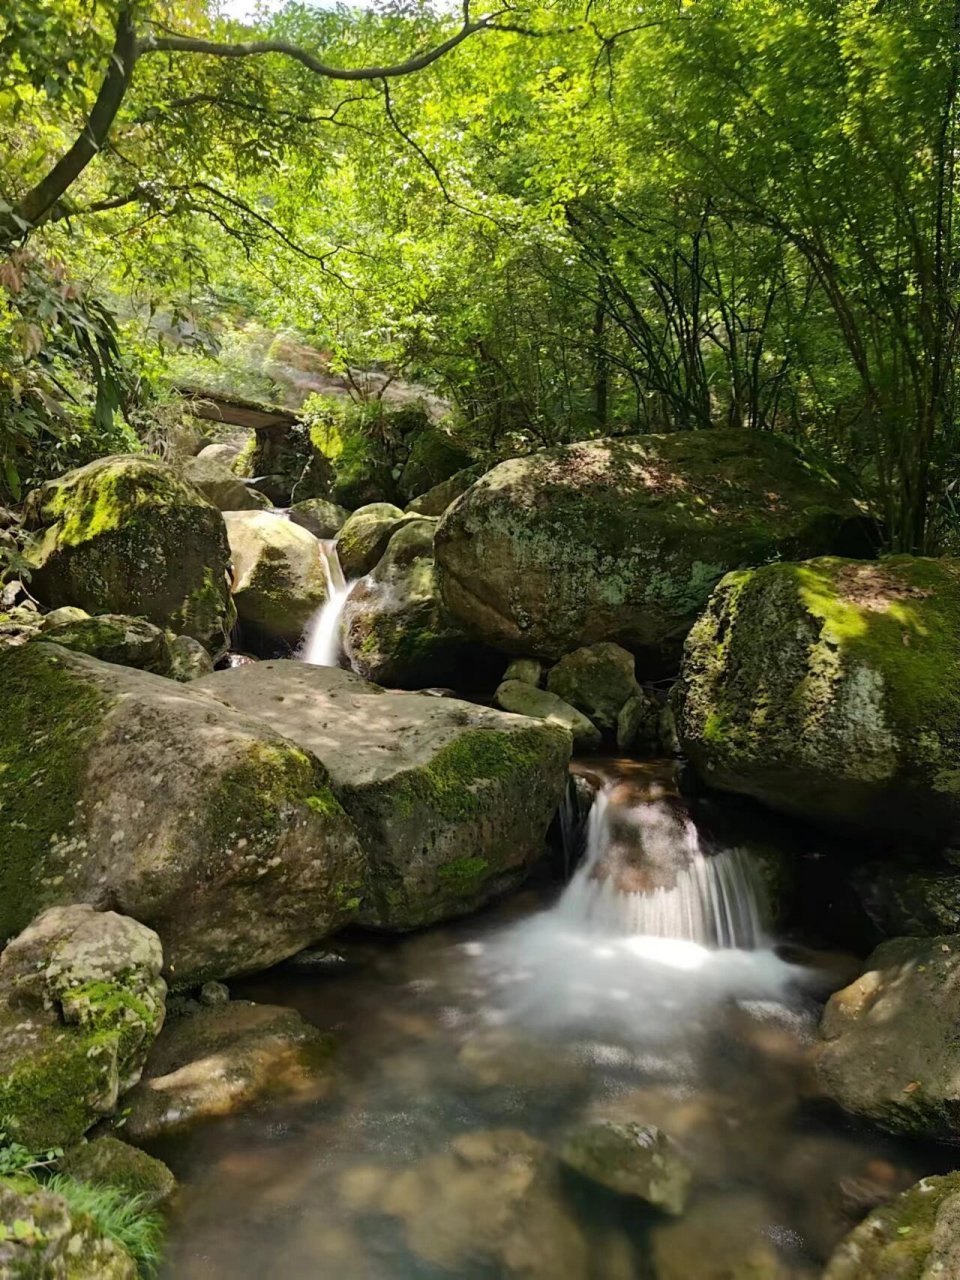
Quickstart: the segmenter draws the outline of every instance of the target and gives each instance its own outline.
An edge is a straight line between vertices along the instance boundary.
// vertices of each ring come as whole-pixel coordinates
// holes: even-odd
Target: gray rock
[[[272,505],[267,497],[245,484],[230,468],[229,464],[208,456],[203,451],[196,457],[187,459],[180,464],[179,470],[184,479],[201,492],[206,499],[222,512],[264,509]]]
[[[340,529],[337,541],[337,549],[344,575],[348,581],[359,578],[370,572],[380,560],[393,534],[403,520],[416,517],[406,517],[399,508],[389,503],[372,503],[356,509]]]
[[[140,1197],[142,1211],[148,1212],[162,1207],[174,1198],[177,1188],[177,1182],[172,1172],[162,1161],[108,1134],[80,1144],[72,1148],[61,1157],[57,1165],[58,1172],[82,1182],[115,1188],[129,1197]]]
[[[176,680],[185,683],[211,673],[214,669],[214,663],[208,652],[199,642],[188,636],[170,638],[169,649],[169,668],[163,673]]]
[[[225,517],[233,565],[233,594],[245,641],[257,647],[268,649],[280,646],[294,647],[300,642],[313,615],[327,599],[327,587],[318,540],[305,529],[275,514],[266,512],[227,512]]]
[[[503,681],[519,681],[537,687],[541,685],[544,672],[544,665],[537,659],[515,659],[508,664],[503,676]]]
[[[350,516],[350,511],[325,498],[319,497],[296,503],[289,509],[289,520],[305,528],[319,539],[328,539],[335,538]]]
[[[616,736],[617,746],[622,750],[637,750],[656,751],[660,744],[661,707],[656,698],[646,690],[639,690],[622,705],[616,719]]]
[[[87,654],[106,662],[164,675],[171,674],[170,639],[176,639],[145,619],[116,614],[104,614],[51,625],[47,619],[41,633],[44,641],[60,645],[75,652]],[[190,645],[200,645],[191,637],[182,637]]]
[[[655,1126],[607,1120],[583,1124],[570,1133],[561,1147],[560,1157],[564,1164],[591,1180],[613,1191],[641,1199],[672,1215],[682,1214],[686,1205],[693,1173],[672,1140]]]
[[[216,981],[209,981],[200,987],[199,1000],[202,1005],[209,1007],[225,1004],[230,1001],[230,993],[228,988],[224,983]]]
[[[427,491],[411,501],[406,508],[408,512],[436,517],[441,516],[453,502],[473,484],[486,470],[485,464],[476,464],[455,473],[449,478],[435,485]]]
[[[547,674],[547,689],[584,713],[600,730],[614,730],[617,726],[619,713],[628,700],[642,694],[636,678],[634,656],[618,645],[611,643],[600,643],[580,648],[564,656]]]
[[[601,741],[600,731],[587,717],[555,694],[518,680],[506,680],[497,688],[494,698],[498,706],[507,711],[537,719],[565,728],[572,736],[575,746],[583,748],[598,747]]]

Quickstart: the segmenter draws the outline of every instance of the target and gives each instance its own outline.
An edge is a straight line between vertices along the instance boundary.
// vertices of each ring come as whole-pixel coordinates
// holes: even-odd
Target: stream
[[[938,1154],[864,1129],[818,1100],[809,1058],[823,998],[850,975],[828,957],[782,950],[764,929],[763,882],[749,853],[735,843],[708,849],[674,788],[670,765],[591,761],[582,770],[601,786],[584,829],[566,813],[568,854],[584,849],[569,884],[522,890],[495,908],[448,926],[400,938],[358,935],[230,987],[234,996],[290,1006],[339,1039],[335,1081],[153,1145],[183,1183],[162,1274],[178,1280],[330,1277],[339,1280],[494,1280],[513,1276],[531,1280],[803,1280],[817,1276],[832,1247],[871,1206],[936,1168]],[[685,1214],[675,1219],[558,1166],[553,1155],[574,1122],[599,1117],[657,1124],[675,1139],[694,1172],[693,1189]]]

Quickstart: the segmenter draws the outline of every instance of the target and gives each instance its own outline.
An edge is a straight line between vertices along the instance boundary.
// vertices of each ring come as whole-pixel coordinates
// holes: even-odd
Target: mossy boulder
[[[273,661],[214,674],[199,683],[204,689],[248,715],[260,718],[327,765],[333,794],[353,820],[367,856],[366,881],[342,881],[342,892],[361,922],[389,929],[412,928],[468,912],[519,882],[544,850],[546,831],[564,793],[571,740],[567,732],[550,725],[447,698],[428,698],[413,693],[388,693],[348,672],[289,661]]]
[[[199,642],[188,636],[169,637],[169,664],[165,674],[174,679],[184,683],[210,673],[215,669],[212,658]]]
[[[204,1120],[230,1115],[267,1097],[295,1094],[321,1097],[330,1091],[334,1040],[305,1021],[295,1010],[238,1000],[214,1007],[207,1007],[171,1020],[153,1048],[139,1084],[126,1098],[124,1131],[134,1141],[142,1142],[188,1128]]]
[[[482,462],[462,469],[408,502],[406,510],[411,513],[435,517],[441,516],[453,502],[489,469]]]
[[[960,1130],[960,1042],[955,1031],[960,1020],[960,935],[947,935],[936,938],[900,938],[885,942],[867,959],[865,972],[850,985],[832,996],[822,1016],[816,1062],[818,1077],[824,1092],[843,1108],[894,1133],[956,1141]]]
[[[891,1201],[876,1208],[839,1244],[829,1260],[823,1273],[823,1280],[948,1280],[960,1274],[960,1172],[926,1177]]]
[[[305,529],[275,514],[263,512],[232,512],[225,515],[233,566],[233,592],[245,645],[257,652],[267,653],[294,648],[299,644],[313,615],[327,599],[327,586],[319,541]]]
[[[434,541],[443,597],[450,611],[478,638],[509,653],[557,659],[578,647],[611,640],[642,655],[646,668],[675,666],[685,636],[720,578],[731,569],[777,558],[797,558],[835,551],[857,554],[866,545],[862,510],[834,479],[808,463],[780,435],[733,430],[708,430],[591,441],[550,449],[497,465],[463,494],[443,516]]]
[[[362,857],[353,827],[331,791],[326,771],[315,756],[200,690],[203,679],[187,685],[97,660],[50,644],[36,642],[0,655],[0,683],[9,702],[0,726],[0,818],[8,834],[0,851],[0,939],[18,932],[45,906],[75,902],[107,903],[154,928],[162,939],[168,974],[179,984],[265,967],[322,938],[352,915],[340,887],[360,878]]]
[[[6,1280],[137,1280],[139,1273],[135,1260],[118,1242],[103,1235],[90,1217],[72,1211],[64,1198],[35,1184],[12,1185],[9,1181],[0,1180],[0,1275]]]
[[[415,435],[409,455],[399,476],[398,485],[402,497],[408,502],[471,466],[475,460],[469,451],[438,426],[428,426]]]
[[[29,496],[27,507],[29,524],[36,532],[27,552],[32,565],[31,591],[48,606],[75,605],[91,613],[119,613],[141,617],[171,632],[194,636],[218,658],[226,649],[235,614],[229,591],[229,550],[223,518],[216,508],[165,464],[134,455],[102,458],[46,484]]]
[[[602,737],[600,731],[587,716],[555,694],[520,679],[506,679],[498,687],[494,696],[497,706],[508,712],[537,719],[565,730],[569,733],[576,747],[589,749],[599,747]]]
[[[354,672],[380,685],[411,689],[432,685],[462,685],[466,679],[476,684],[484,669],[484,653],[478,645],[467,639],[447,613],[439,597],[433,563],[434,521],[424,518],[399,524],[374,570],[355,584],[347,600],[343,616],[343,648]]]
[[[153,931],[127,917],[80,905],[50,909],[41,915],[0,953],[0,1131],[32,1151],[75,1143],[95,1121],[113,1113],[121,1096],[137,1082],[149,1049],[164,1020],[166,986],[160,975],[163,959],[159,938]]]
[[[669,1214],[679,1215],[685,1208],[692,1179],[692,1170],[672,1140],[655,1126],[608,1120],[581,1123],[568,1134],[560,1147],[560,1158],[565,1165],[589,1180],[617,1193],[638,1198]]]
[[[960,560],[898,557],[872,562],[825,558],[797,564],[784,563],[733,573],[721,582],[689,638],[672,703],[683,748],[709,785],[752,796],[777,809],[820,821],[941,844],[953,840],[960,828]]]
[[[89,1184],[114,1188],[128,1197],[139,1197],[144,1213],[160,1208],[171,1201],[176,1194],[177,1182],[172,1172],[163,1162],[140,1149],[109,1134],[82,1143],[65,1152],[57,1164],[58,1171],[66,1176]]]
[[[221,512],[263,509],[272,506],[269,498],[254,488],[245,484],[226,463],[210,457],[197,456],[180,463],[179,470],[184,479],[196,488],[213,505]]]
[[[604,642],[581,648],[563,657],[547,674],[547,689],[578,709],[602,730],[614,731],[621,710],[626,702],[641,693],[635,672],[635,661],[632,654],[615,643]]]
[[[306,529],[319,539],[328,539],[335,538],[351,514],[347,509],[325,498],[318,497],[295,503],[288,511],[290,521]]]
[[[115,614],[105,614],[66,622],[56,626],[45,626],[41,634],[44,642],[55,643],[76,652],[85,653],[107,662],[167,675],[171,669],[170,641],[165,631],[144,619]]]
[[[337,550],[344,575],[348,581],[362,577],[371,571],[379,561],[396,530],[405,519],[410,520],[399,508],[389,503],[374,503],[359,508],[352,513],[339,532],[337,540]]]

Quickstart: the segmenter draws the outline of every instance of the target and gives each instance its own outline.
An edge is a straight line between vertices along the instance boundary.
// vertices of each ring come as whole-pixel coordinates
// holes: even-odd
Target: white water
[[[302,661],[315,665],[338,667],[342,651],[340,628],[343,611],[353,583],[346,582],[337,553],[335,540],[320,540],[320,553],[327,584],[327,598],[322,607],[318,610],[309,624],[299,656]]]

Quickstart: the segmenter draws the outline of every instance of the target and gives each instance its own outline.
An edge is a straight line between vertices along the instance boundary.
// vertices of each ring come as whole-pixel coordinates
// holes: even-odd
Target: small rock
[[[495,695],[495,703],[504,710],[544,721],[564,728],[571,733],[575,747],[590,748],[599,746],[602,739],[599,729],[582,713],[554,693],[539,689],[527,683],[517,680],[510,680],[502,683],[497,689]]]
[[[543,678],[544,666],[538,659],[520,658],[511,661],[504,672],[503,681],[519,681],[539,688]]]
[[[617,644],[606,642],[580,648],[562,658],[547,675],[547,689],[578,709],[603,731],[618,728],[618,715],[626,702],[642,693],[635,674],[635,661],[632,654]]]
[[[73,606],[64,606],[53,610],[42,618],[40,625],[40,630],[45,631],[71,623],[84,621],[91,616],[84,610]]]
[[[564,1164],[593,1181],[618,1193],[637,1197],[672,1215],[681,1214],[686,1206],[692,1173],[672,1139],[655,1126],[609,1121],[580,1125],[568,1136],[559,1153]]]
[[[178,681],[184,683],[212,673],[215,666],[210,655],[200,642],[188,636],[169,637],[169,666],[166,674]]]
[[[142,1196],[142,1207],[145,1212],[159,1208],[170,1201],[176,1193],[177,1183],[173,1174],[164,1163],[136,1147],[107,1134],[68,1150],[58,1163],[58,1171],[80,1181],[117,1188],[130,1196]]]
[[[201,1005],[209,1007],[226,1004],[230,1001],[230,993],[228,988],[224,983],[217,981],[211,981],[202,985],[200,989],[199,998]]]
[[[656,697],[641,689],[625,702],[617,715],[616,726],[616,734],[617,746],[622,750],[655,750],[659,747],[661,709]]]

